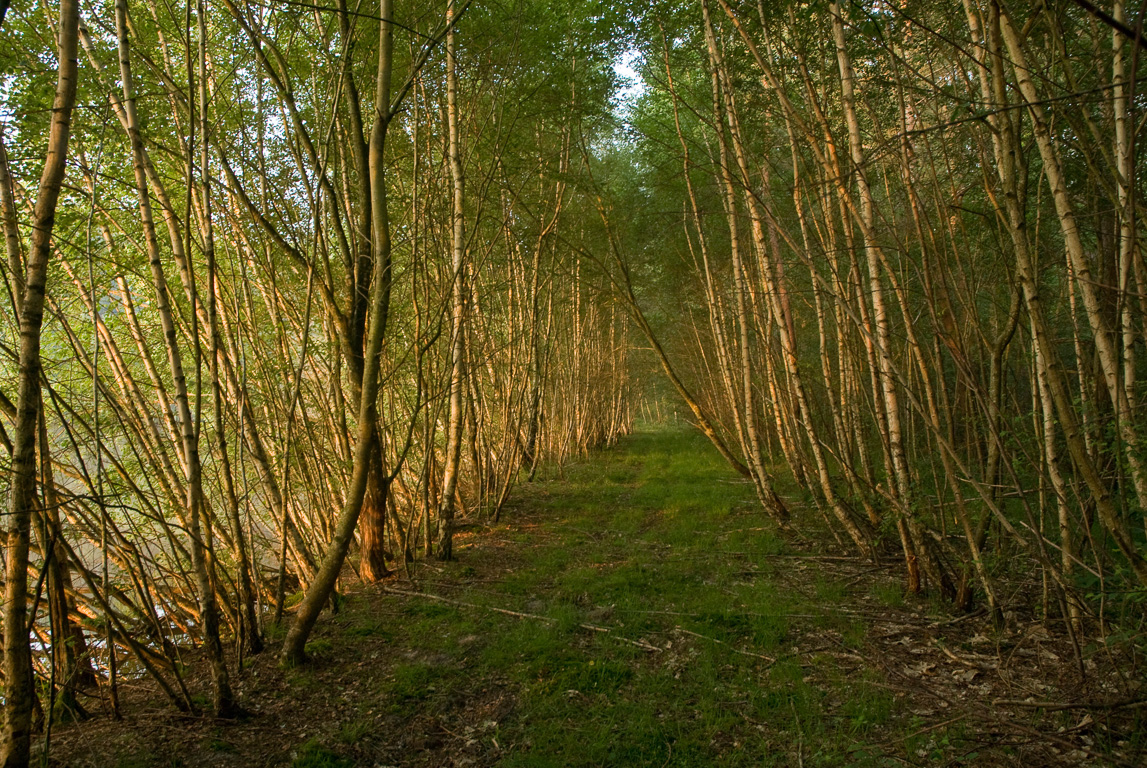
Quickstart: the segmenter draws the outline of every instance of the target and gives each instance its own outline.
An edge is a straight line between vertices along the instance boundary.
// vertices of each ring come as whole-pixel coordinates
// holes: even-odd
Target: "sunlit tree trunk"
[[[730,239],[730,252],[734,291],[734,320],[737,331],[737,341],[733,351],[739,358],[736,362],[733,379],[739,386],[739,399],[732,403],[734,410],[739,412],[739,425],[743,431],[743,451],[761,501],[767,506],[771,504],[772,482],[765,468],[754,389],[752,357],[754,342],[750,335],[747,302],[746,272],[742,257],[742,243],[738,218],[736,188],[734,182],[725,118],[727,93],[721,82],[721,61],[709,15],[708,3],[703,0],[702,9],[706,25],[705,32],[710,62],[714,110],[718,143],[719,177],[722,188],[722,198]]]
[[[1147,333],[1147,319],[1143,310],[1147,307],[1147,274],[1135,267],[1143,261],[1142,251],[1137,239],[1137,215],[1135,193],[1135,156],[1133,138],[1129,130],[1130,118],[1129,112],[1131,87],[1128,83],[1124,58],[1125,36],[1115,29],[1112,38],[1114,52],[1112,79],[1113,83],[1112,102],[1115,133],[1114,149],[1117,177],[1117,196],[1119,211],[1117,295],[1122,346],[1122,385],[1128,395],[1128,407],[1132,412],[1120,415],[1130,422],[1141,418],[1134,398],[1137,390],[1135,353],[1137,337],[1135,327],[1135,309],[1140,309],[1139,321]],[[1126,21],[1124,0],[1114,0],[1112,17],[1121,24]],[[1140,504],[1144,525],[1147,526],[1147,507],[1140,496]]]
[[[41,373],[40,342],[48,266],[55,215],[65,173],[67,152],[78,77],[78,42],[79,4],[73,0],[61,0],[57,39],[58,76],[48,139],[48,148],[34,208],[31,247],[23,271],[23,298],[19,303],[20,344],[18,390],[12,454],[4,591],[3,632],[5,700],[0,764],[5,768],[25,768],[29,765],[34,692],[27,603],[31,517],[36,504],[36,437],[41,405]]]
[[[295,665],[304,663],[306,641],[322,608],[335,586],[353,536],[363,504],[371,462],[372,434],[376,428],[378,415],[379,370],[388,317],[391,287],[391,239],[384,157],[386,135],[390,120],[392,61],[392,0],[382,0],[380,8],[378,60],[374,115],[370,146],[373,272],[369,327],[367,335],[358,424],[358,441],[355,447],[353,471],[345,502],[333,536],[314,580],[308,589],[285,640],[281,654],[285,663]]]
[[[444,464],[443,489],[439,511],[440,529],[436,556],[441,560],[452,560],[453,525],[460,468],[463,422],[463,389],[466,385],[465,356],[467,277],[465,258],[464,177],[460,151],[456,36],[452,22],[456,3],[452,0],[447,10],[446,67],[447,88],[448,160],[452,185],[451,210],[451,278],[452,304],[450,346],[451,362],[446,450]]]

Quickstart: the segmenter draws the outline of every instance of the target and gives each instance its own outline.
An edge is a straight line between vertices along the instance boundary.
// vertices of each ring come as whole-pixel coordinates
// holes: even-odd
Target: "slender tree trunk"
[[[772,481],[765,470],[759,433],[757,409],[755,403],[752,358],[753,340],[750,335],[745,282],[746,278],[738,219],[736,188],[734,184],[725,119],[728,105],[721,102],[729,97],[721,81],[721,70],[723,66],[710,20],[708,3],[703,1],[702,8],[706,26],[705,33],[710,60],[714,113],[717,128],[718,152],[722,197],[730,239],[730,250],[734,297],[734,319],[737,331],[737,343],[735,349],[739,355],[733,378],[739,386],[739,399],[730,403],[740,414],[739,423],[743,428],[743,450],[759,496],[764,505],[769,506],[772,493]]]
[[[463,404],[462,400],[465,372],[464,348],[467,284],[465,257],[464,180],[460,152],[458,104],[458,87],[455,31],[452,23],[446,37],[447,116],[448,126],[448,159],[452,183],[451,254],[452,278],[451,361],[446,451],[442,494],[439,512],[440,529],[437,556],[440,560],[453,560],[452,540],[457,490],[459,476],[463,425]],[[455,10],[455,0],[451,0],[447,10],[447,23],[451,23]]]
[[[1128,408],[1135,408],[1134,395],[1137,387],[1135,354],[1136,338],[1134,319],[1135,293],[1139,294],[1139,301],[1147,300],[1147,286],[1142,275],[1135,279],[1135,263],[1143,257],[1137,238],[1137,215],[1135,195],[1135,158],[1134,137],[1129,129],[1130,93],[1133,87],[1128,85],[1124,59],[1124,35],[1115,29],[1112,39],[1114,52],[1112,105],[1115,128],[1115,154],[1119,227],[1117,299],[1121,329],[1123,387],[1128,394]],[[1125,21],[1125,0],[1113,0],[1113,18],[1120,23]],[[1130,421],[1142,418],[1141,414],[1133,412],[1118,415]],[[1147,526],[1147,507],[1140,498],[1140,504],[1144,525]],[[1139,321],[1147,327],[1142,316]]]
[[[391,245],[384,156],[386,135],[390,120],[392,61],[392,0],[380,0],[379,47],[375,102],[375,116],[371,134],[369,163],[371,180],[373,274],[370,313],[359,412],[358,434],[351,480],[345,503],[321,565],[301,604],[283,645],[282,656],[284,663],[294,665],[304,663],[306,641],[322,608],[335,586],[361,512],[371,465],[372,434],[376,428],[378,415],[377,403],[381,356],[388,318],[391,284]]]
[[[80,655],[87,647],[81,627],[72,621],[70,600],[68,594],[73,588],[67,553],[62,541],[63,531],[60,522],[60,507],[52,467],[52,460],[43,402],[41,401],[38,429],[39,433],[40,472],[43,503],[40,518],[39,536],[44,566],[47,570],[47,595],[52,637],[51,655],[55,680],[58,690],[51,692],[56,698],[49,714],[50,718],[64,720],[85,719],[87,714],[76,696],[76,690],[81,681]],[[85,662],[87,682],[94,679],[90,665]]]
[[[65,173],[71,121],[78,76],[77,50],[78,46],[79,4],[73,0],[61,0],[57,40],[58,75],[48,140],[48,149],[34,209],[31,248],[23,273],[23,296],[19,309],[20,332],[18,389],[12,456],[4,593],[4,659],[5,700],[0,765],[4,768],[25,768],[29,765],[34,692],[27,608],[27,575],[32,513],[36,504],[36,435],[41,403],[40,374],[40,341],[48,266],[55,215]]]
[[[770,311],[780,337],[783,360],[796,401],[793,411],[809,442],[817,469],[817,475],[825,501],[858,549],[870,558],[875,556],[872,533],[864,522],[857,519],[846,508],[833,487],[819,437],[812,426],[811,411],[797,357],[791,319],[786,312],[778,269],[779,265],[779,244],[773,243],[774,260],[768,258],[769,243],[766,239],[764,216],[759,203],[751,188],[748,163],[727,77],[724,84],[726,108],[725,113],[730,137],[751,217],[755,247],[760,257],[761,271]],[[720,64],[708,17],[707,2],[703,4],[709,38],[710,54]],[[727,158],[723,156],[722,163],[727,175],[726,185],[731,195],[732,185],[731,171]],[[718,130],[719,139],[724,143],[723,130]]]

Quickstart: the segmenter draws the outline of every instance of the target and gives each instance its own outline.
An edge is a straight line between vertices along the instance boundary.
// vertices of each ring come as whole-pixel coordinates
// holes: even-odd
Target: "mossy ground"
[[[238,723],[172,717],[142,682],[128,695],[126,724],[97,721],[56,732],[52,759],[74,766],[292,765],[297,766],[822,766],[1102,764],[1118,752],[1143,754],[1141,719],[1107,731],[1103,750],[1095,721],[1085,726],[1092,740],[1078,739],[1080,711],[1055,720],[1035,710],[986,710],[1004,675],[998,660],[1006,657],[1009,686],[1021,678],[1020,651],[1033,652],[1045,678],[1067,657],[1061,642],[1049,636],[984,637],[976,620],[952,624],[901,592],[893,569],[853,559],[831,545],[785,538],[763,517],[750,486],[736,479],[701,438],[685,430],[651,429],[626,438],[615,448],[547,472],[519,488],[501,523],[458,536],[455,563],[419,562],[405,575],[369,587],[350,583],[339,615],[324,615],[308,648],[312,661],[300,669],[280,670],[270,650],[236,672],[236,684],[251,717]],[[997,715],[1013,718],[1008,728],[990,726]]]

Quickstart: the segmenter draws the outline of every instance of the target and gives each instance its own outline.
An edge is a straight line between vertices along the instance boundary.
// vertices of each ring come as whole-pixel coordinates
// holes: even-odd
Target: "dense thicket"
[[[97,686],[114,711],[118,664],[150,674],[178,708],[194,709],[178,649],[201,642],[212,671],[214,711],[235,712],[224,642],[243,654],[261,651],[264,625],[293,610],[283,658],[303,662],[306,637],[348,563],[372,581],[418,556],[450,557],[458,522],[498,516],[514,487],[540,464],[611,441],[631,425],[631,347],[646,346],[694,421],[757,492],[764,510],[785,530],[807,524],[789,510],[807,494],[841,544],[872,559],[897,553],[910,591],[931,590],[963,611],[982,605],[1002,622],[1010,611],[1034,609],[1078,640],[1140,623],[1147,578],[1147,451],[1143,413],[1147,323],[1147,271],[1140,241],[1141,23],[1117,0],[1098,9],[1086,2],[762,2],[713,0],[604,8],[584,0],[356,4],[114,3],[9,8],[0,27],[0,188],[7,259],[0,331],[0,439],[6,450],[5,764],[24,765],[36,711],[83,716],[78,690]],[[641,88],[619,103],[613,64],[623,58],[639,69]]]
[[[263,648],[263,622],[278,621],[292,594],[303,594],[282,653],[298,663],[318,611],[328,605],[348,552],[363,579],[378,579],[418,555],[449,557],[455,526],[498,516],[516,482],[544,463],[611,441],[630,424],[626,322],[582,267],[568,235],[578,142],[601,133],[608,115],[614,50],[581,3],[336,5],[141,4],[119,1],[80,7],[76,29],[34,6],[11,8],[3,22],[4,126],[0,181],[7,248],[3,442],[14,459],[10,497],[28,502],[7,519],[8,602],[5,679],[7,764],[26,762],[34,707],[83,716],[76,691],[97,681],[114,709],[118,663],[151,674],[178,708],[197,706],[183,679],[179,647],[201,641],[212,669],[214,712],[236,712],[223,643],[233,639],[240,656]],[[69,39],[79,74],[66,168],[55,146],[62,186],[53,229],[41,230],[35,182],[46,157],[51,84]],[[42,340],[42,394],[24,387],[22,336]],[[36,264],[47,264],[43,334],[25,323]],[[33,674],[51,687],[41,702],[31,684]]]
[[[612,272],[633,310],[659,314],[667,302],[688,310],[645,330],[675,343],[664,359],[699,421],[735,466],[754,482],[764,504],[781,526],[789,523],[775,474],[783,467],[805,488],[840,539],[865,556],[898,550],[910,591],[931,590],[965,610],[982,601],[993,614],[1033,608],[1075,633],[1107,632],[1106,621],[1139,625],[1147,576],[1144,543],[1147,479],[1143,413],[1147,286],[1141,240],[1140,92],[1135,79],[1143,50],[1121,1],[1098,12],[1086,3],[797,3],[777,4],[704,0],[684,6],[664,3],[643,16],[639,42],[645,91],[630,111],[637,174],[610,176],[616,207],[648,211],[643,227],[612,225],[615,248],[629,264]]]

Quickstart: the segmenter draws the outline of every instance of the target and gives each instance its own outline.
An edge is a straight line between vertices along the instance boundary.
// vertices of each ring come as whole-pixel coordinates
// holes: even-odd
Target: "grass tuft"
[[[354,762],[343,757],[318,743],[314,738],[303,744],[298,750],[297,756],[293,759],[291,764],[292,768],[353,768]]]

